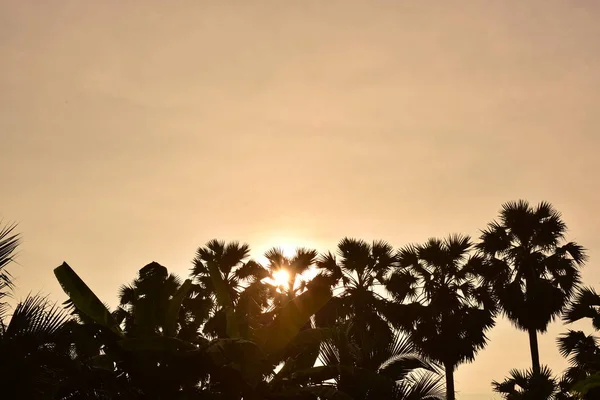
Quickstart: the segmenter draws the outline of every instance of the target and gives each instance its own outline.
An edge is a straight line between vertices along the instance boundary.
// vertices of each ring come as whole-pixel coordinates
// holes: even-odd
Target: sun
[[[274,272],[273,273],[273,281],[274,285],[280,287],[284,286],[288,286],[290,278],[290,275],[288,271],[284,269],[280,269]]]

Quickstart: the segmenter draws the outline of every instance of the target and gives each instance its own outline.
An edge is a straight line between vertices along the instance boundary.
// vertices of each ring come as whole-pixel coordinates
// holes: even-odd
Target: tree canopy
[[[67,262],[53,270],[67,298],[63,306],[52,304],[43,296],[28,296],[11,308],[4,300],[15,287],[9,270],[20,242],[15,225],[0,227],[0,378],[8,398],[46,399],[317,400],[335,399],[376,400],[455,399],[454,372],[462,363],[475,361],[478,353],[488,345],[487,334],[501,313],[529,336],[532,366],[529,371],[511,370],[504,381],[491,383],[493,389],[507,399],[596,399],[600,389],[600,351],[596,336],[570,330],[557,339],[558,349],[571,365],[560,377],[541,364],[536,335],[545,333],[549,323],[558,318],[568,323],[590,318],[595,329],[600,329],[600,297],[592,287],[581,287],[580,269],[588,258],[583,246],[566,240],[567,227],[558,211],[547,201],[534,206],[522,200],[504,204],[497,219],[488,224],[477,241],[461,233],[396,247],[383,240],[342,239],[334,252],[300,248],[290,256],[275,247],[265,253],[265,266],[251,258],[251,248],[247,243],[214,239],[199,247],[192,258],[189,277],[179,277],[157,262],[146,264],[118,289],[118,306],[111,308],[93,293],[93,282],[84,282]]]

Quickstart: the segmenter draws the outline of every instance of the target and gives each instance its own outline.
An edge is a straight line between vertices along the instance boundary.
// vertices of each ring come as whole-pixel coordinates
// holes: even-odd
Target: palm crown
[[[300,248],[296,249],[295,254],[288,258],[284,253],[282,249],[276,247],[268,250],[264,255],[267,260],[267,269],[272,277],[279,272],[283,272],[287,278],[286,284],[279,288],[279,295],[273,291],[274,301],[276,306],[292,298],[304,289],[305,285],[302,275],[312,267],[317,259],[318,253],[315,249]]]
[[[384,340],[390,339],[391,331],[388,325],[389,302],[381,294],[376,291],[376,287],[384,283],[386,275],[395,264],[395,256],[393,246],[383,241],[376,241],[370,244],[362,240],[345,238],[338,244],[338,252],[339,258],[329,253],[320,258],[316,265],[333,286],[341,281],[343,287],[338,296],[333,298],[316,316],[317,322],[324,325],[331,325],[339,321],[343,321],[352,316],[354,320],[353,327],[357,334],[374,335],[381,335]]]
[[[580,281],[579,267],[583,265],[587,258],[584,249],[575,242],[565,242],[566,226],[559,213],[548,202],[543,202],[534,207],[524,200],[504,204],[500,213],[499,221],[492,221],[482,233],[478,247],[487,257],[488,265],[482,271],[484,277],[493,287],[503,313],[520,329],[528,331],[532,356],[533,372],[540,373],[540,366],[536,332],[545,332],[549,323],[555,319],[564,309]]]
[[[387,287],[398,303],[410,300],[410,304],[398,306],[398,311],[406,311],[396,322],[409,331],[416,346],[427,356],[444,364],[446,370],[448,399],[454,398],[453,371],[459,363],[473,360],[477,352],[487,344],[486,331],[493,327],[496,308],[491,292],[486,285],[480,285],[477,273],[481,268],[484,261],[479,255],[470,253],[473,246],[469,236],[453,235],[444,240],[431,239],[423,245],[405,247],[398,252],[398,267],[389,277]]]

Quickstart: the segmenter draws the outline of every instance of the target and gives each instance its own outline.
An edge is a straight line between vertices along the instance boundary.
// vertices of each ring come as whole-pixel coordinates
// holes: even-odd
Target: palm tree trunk
[[[455,400],[454,375],[453,377],[454,367],[454,365],[452,365],[445,363],[444,365],[445,369],[446,381],[446,399],[449,400]]]
[[[532,369],[533,373],[539,373],[540,371],[539,348],[538,349],[537,331],[534,329],[528,329],[530,347],[532,363]]]

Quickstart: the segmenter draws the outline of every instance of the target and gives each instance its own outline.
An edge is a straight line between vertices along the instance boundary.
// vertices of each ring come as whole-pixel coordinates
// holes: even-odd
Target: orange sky
[[[571,1],[535,0],[524,2],[492,1],[310,0],[234,1],[0,0],[0,176],[3,184],[0,217],[19,223],[25,239],[15,268],[21,296],[32,289],[64,299],[51,270],[66,259],[103,299],[113,300],[119,285],[132,279],[138,268],[153,260],[185,275],[196,247],[214,237],[248,241],[258,254],[271,245],[295,243],[331,250],[344,235],[370,239],[383,238],[398,246],[453,232],[476,234],[508,199],[548,200],[561,210],[575,240],[589,248],[591,259],[584,274],[587,284],[599,285],[600,235],[599,196],[600,56],[600,3],[590,0]],[[503,378],[511,367],[529,367],[528,337],[502,320],[490,334],[491,343],[473,364],[460,366],[456,377],[460,400],[492,399],[490,380]],[[557,335],[567,329],[556,323],[540,341],[542,361],[558,372],[566,365],[553,345]]]

